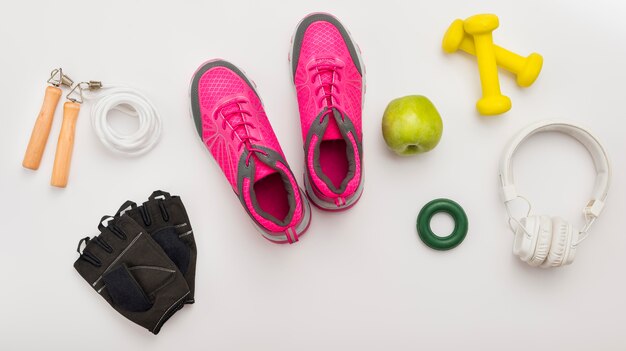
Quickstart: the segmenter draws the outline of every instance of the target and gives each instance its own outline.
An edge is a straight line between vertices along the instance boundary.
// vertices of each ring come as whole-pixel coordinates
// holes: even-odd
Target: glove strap
[[[126,240],[127,239],[127,235],[118,227],[113,223],[111,222],[116,218],[110,215],[106,215],[102,217],[98,226],[98,228],[102,233],[104,230],[104,228],[106,228],[119,238],[122,240]]]
[[[117,212],[116,211],[115,217],[118,217],[122,215],[128,210],[132,210],[137,208],[137,204],[135,202],[128,200],[127,201],[123,203]]]
[[[164,200],[170,199],[171,197],[170,193],[160,190],[156,190],[150,195],[149,200],[154,200],[159,198],[160,197]]]
[[[85,237],[80,240],[77,247],[77,252],[82,255],[83,251],[82,253],[81,250],[80,250],[83,243],[85,243],[85,246],[89,243],[90,239],[90,237]]]

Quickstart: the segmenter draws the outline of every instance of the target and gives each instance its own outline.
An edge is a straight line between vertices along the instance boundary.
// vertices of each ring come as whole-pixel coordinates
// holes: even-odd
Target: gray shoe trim
[[[300,195],[303,200],[303,205],[304,215],[302,221],[297,225],[295,229],[296,233],[298,236],[304,233],[304,232],[308,227],[310,223],[311,217],[311,209],[310,204],[303,190],[299,188]]]
[[[312,187],[308,175],[305,175],[304,180],[306,190],[309,197],[314,204],[319,207],[326,210],[333,211],[337,211],[351,206],[359,200],[362,194],[364,187],[364,174],[362,171],[360,182],[358,187],[353,196],[347,198],[345,204],[339,207],[333,202],[329,202],[318,197]]]

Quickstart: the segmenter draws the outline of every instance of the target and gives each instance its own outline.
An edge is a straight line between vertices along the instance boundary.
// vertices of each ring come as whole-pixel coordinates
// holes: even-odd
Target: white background
[[[178,1],[169,5],[155,1],[2,1],[0,8],[0,91],[2,111],[0,133],[1,217],[0,350],[34,349],[155,350],[408,350],[425,349],[550,350],[622,350],[626,348],[626,237],[623,226],[626,210],[625,151],[626,3],[619,1],[275,1]],[[297,105],[286,60],[291,36],[300,18],[313,11],[328,11],[339,17],[362,48],[368,83],[363,117],[366,171],[366,189],[359,204],[348,212],[332,214],[314,210],[311,228],[296,246],[279,246],[266,241],[255,230],[211,156],[198,141],[189,113],[188,85],[192,74],[203,61],[220,56],[243,68],[258,85],[267,112],[295,174],[302,174],[302,151]],[[498,161],[506,141],[528,123],[555,117],[587,126],[602,140],[612,158],[614,175],[606,209],[571,266],[553,270],[530,269],[511,254],[512,239],[498,194]],[[95,233],[100,215],[113,213],[126,198],[141,202],[155,189],[163,189],[182,196],[192,222],[198,247],[196,304],[179,311],[156,337],[125,320],[106,304],[73,269],[78,239]],[[40,170],[23,170],[21,162],[51,69],[61,65],[76,81],[94,79],[136,87],[152,99],[163,117],[163,139],[151,153],[134,160],[113,155],[98,142],[89,122],[90,103],[85,104],[79,118],[69,187],[63,190],[48,186],[62,117],[60,103]],[[578,225],[582,223],[581,210],[590,196],[594,173],[591,160],[582,145],[559,134],[536,135],[516,156],[515,172],[520,191],[532,200],[534,213],[564,216]],[[503,116],[483,118],[474,111],[480,92],[476,61],[464,54],[445,55],[440,48],[441,37],[452,20],[486,12],[498,14],[501,25],[494,35],[496,43],[524,55],[536,50],[546,58],[542,74],[532,88],[518,89],[511,74],[501,73],[502,91],[512,98],[513,109]],[[441,144],[429,154],[400,159],[386,149],[380,131],[381,115],[390,99],[409,94],[425,94],[437,105],[445,124]],[[421,243],[415,229],[416,214],[425,203],[440,196],[454,199],[465,208],[471,224],[465,243],[450,252],[435,252]],[[120,130],[132,131],[134,123],[117,115],[110,118]],[[436,217],[433,224],[442,235],[452,227],[444,215]]]

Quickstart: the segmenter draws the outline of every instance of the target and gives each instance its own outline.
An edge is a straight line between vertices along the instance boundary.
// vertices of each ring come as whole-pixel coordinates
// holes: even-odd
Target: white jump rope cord
[[[151,150],[159,139],[161,132],[161,120],[153,104],[142,94],[136,90],[127,87],[108,84],[97,90],[93,91],[85,91],[84,95],[86,99],[92,99],[99,98],[91,110],[91,119],[92,127],[102,143],[110,150],[117,153],[130,156],[139,156]],[[133,133],[125,135],[114,130],[110,125],[107,119],[107,115],[112,110],[117,110],[130,116],[137,117],[139,122],[139,128]]]

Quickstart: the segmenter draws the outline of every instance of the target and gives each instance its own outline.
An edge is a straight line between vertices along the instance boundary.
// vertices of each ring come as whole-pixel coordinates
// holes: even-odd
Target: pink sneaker
[[[357,202],[363,192],[362,107],[364,88],[364,69],[358,48],[343,25],[334,17],[328,14],[314,13],[304,18],[298,26],[292,42],[292,50],[290,54],[291,67],[298,100],[306,165],[304,178],[307,193],[314,204],[323,209],[333,211],[347,209]]]
[[[214,60],[203,64],[194,74],[190,90],[192,115],[200,138],[216,160],[246,210],[265,238],[277,243],[294,243],[306,230],[310,222],[311,214],[309,203],[298,186],[266,115],[261,101],[252,82],[245,76],[243,72],[232,64],[222,60]]]

